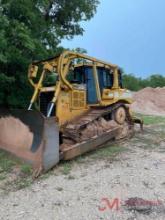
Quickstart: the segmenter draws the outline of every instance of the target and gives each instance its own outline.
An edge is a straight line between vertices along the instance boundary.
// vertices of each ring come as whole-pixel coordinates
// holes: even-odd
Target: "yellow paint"
[[[74,119],[78,120],[78,117],[83,114],[87,111],[93,106],[109,106],[120,101],[124,103],[132,103],[132,99],[130,94],[128,90],[120,88],[119,84],[118,75],[118,66],[90,57],[86,55],[72,52],[68,51],[64,51],[59,57],[55,57],[50,60],[41,61],[32,63],[29,68],[28,75],[30,82],[34,88],[34,92],[31,101],[32,104],[37,101],[38,97],[41,92],[55,92],[51,102],[55,104],[56,110],[56,114],[54,115],[58,118],[60,126]],[[67,77],[70,67],[74,68],[84,66],[93,66],[93,74],[94,80],[96,87],[96,91],[98,102],[97,104],[91,105],[87,104],[87,94],[85,89],[75,88],[74,84],[73,84],[67,80]],[[112,88],[104,88],[102,94],[100,92],[100,87],[97,72],[97,67],[103,67],[109,70],[111,75],[113,72],[113,84]],[[59,77],[58,80],[54,86],[47,87],[43,87],[42,83],[47,72],[56,71]],[[77,58],[85,59],[85,63],[74,64],[73,60]],[[38,76],[37,76],[38,65],[42,66],[43,72]],[[33,79],[38,77],[38,80],[37,84]]]
[[[84,113],[88,110],[86,106],[85,108],[85,104],[83,107],[76,107],[73,104],[73,92],[71,92],[61,91],[56,104],[56,118],[57,116],[59,120],[59,124],[61,125],[70,121],[71,120]],[[76,89],[75,92],[77,92]]]

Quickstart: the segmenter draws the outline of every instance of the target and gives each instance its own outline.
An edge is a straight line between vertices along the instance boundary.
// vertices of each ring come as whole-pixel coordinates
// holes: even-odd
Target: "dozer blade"
[[[9,152],[33,166],[35,175],[36,176],[42,171],[47,171],[59,162],[59,134],[58,125],[56,122],[54,117],[50,118],[45,118],[41,113],[36,111],[20,110],[4,110],[0,109],[0,148]]]

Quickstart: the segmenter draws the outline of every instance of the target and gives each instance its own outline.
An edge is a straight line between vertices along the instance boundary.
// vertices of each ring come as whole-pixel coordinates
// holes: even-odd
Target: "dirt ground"
[[[135,219],[139,220],[143,219],[148,220],[150,219],[165,220],[165,119],[161,118],[156,118],[148,117],[144,119],[146,123],[144,133],[136,132],[136,135],[130,140],[126,140],[121,142],[108,144],[107,147],[78,158],[76,160],[66,163],[62,163],[51,171],[35,181],[28,184],[26,188],[20,189],[16,188],[16,182],[10,183],[10,187],[6,184],[4,188],[1,180],[0,189],[0,220],[17,220],[21,219],[30,220],[93,220],[131,220]],[[149,203],[143,202],[140,209],[136,209],[131,202],[130,207],[122,205],[127,199],[136,197],[144,199]],[[147,206],[150,204],[149,208],[147,207],[147,211],[142,210],[142,205]]]

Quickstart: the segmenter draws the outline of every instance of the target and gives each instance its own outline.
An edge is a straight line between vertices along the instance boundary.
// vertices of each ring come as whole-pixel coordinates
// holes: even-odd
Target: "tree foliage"
[[[0,80],[1,84],[0,89],[0,103],[1,105],[17,107],[26,107],[30,97],[31,92],[27,83],[26,73],[27,71],[28,65],[32,60],[46,58],[51,56],[63,50],[59,45],[62,39],[66,38],[70,39],[77,35],[82,35],[84,31],[79,22],[89,20],[94,16],[98,4],[98,0],[74,0],[70,1],[66,0],[24,0],[1,0],[0,3],[0,74]]]
[[[137,91],[143,88],[148,87],[154,87],[152,88],[161,87],[165,87],[165,77],[161,76],[163,75],[157,74],[151,75],[151,76],[145,79],[144,79],[137,77],[136,77],[132,74],[123,74],[123,83],[124,87],[129,89],[133,91]]]

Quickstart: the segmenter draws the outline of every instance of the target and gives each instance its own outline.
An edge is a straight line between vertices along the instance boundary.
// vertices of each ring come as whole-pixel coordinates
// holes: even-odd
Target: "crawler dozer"
[[[0,110],[0,148],[11,153],[33,165],[36,177],[41,171],[46,171],[53,167],[61,160],[69,160],[84,153],[104,145],[108,141],[127,137],[133,133],[134,123],[139,123],[142,125],[141,121],[133,118],[130,112],[129,106],[132,102],[132,98],[131,93],[127,89],[123,88],[121,71],[116,65],[93,58],[86,55],[68,51],[64,51],[63,53],[50,59],[33,62],[29,67],[28,74],[28,78],[34,90],[29,106],[27,110],[17,110],[13,109],[9,110],[3,109]]]

